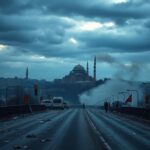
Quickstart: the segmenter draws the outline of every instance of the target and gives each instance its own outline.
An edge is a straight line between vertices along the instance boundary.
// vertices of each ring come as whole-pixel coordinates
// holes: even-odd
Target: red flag
[[[132,95],[131,95],[126,99],[125,103],[132,102]]]

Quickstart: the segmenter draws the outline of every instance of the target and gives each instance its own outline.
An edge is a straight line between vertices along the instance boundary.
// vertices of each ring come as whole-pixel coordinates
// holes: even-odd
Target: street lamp
[[[137,96],[137,106],[139,106],[139,94],[138,90],[133,90],[127,89],[128,92],[136,92]]]
[[[113,101],[114,103],[115,99],[115,95],[112,95]]]

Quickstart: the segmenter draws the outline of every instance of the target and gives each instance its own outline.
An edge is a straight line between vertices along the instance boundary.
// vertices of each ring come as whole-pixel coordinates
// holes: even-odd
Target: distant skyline
[[[146,81],[150,81],[150,42],[149,38],[150,32],[150,17],[149,13],[150,7],[150,1],[146,0],[107,0],[109,1],[101,0],[78,0],[74,1],[66,0],[43,0],[45,1],[37,0],[23,0],[25,1],[17,0],[1,0],[0,5],[0,77],[25,77],[26,69],[28,66],[29,70],[29,78],[38,79],[43,79],[51,81],[57,78],[61,78],[69,73],[75,65],[80,64],[86,68],[87,60],[89,63],[89,72],[93,77],[93,64],[94,56],[97,56],[97,79],[110,78],[121,78],[129,80]]]

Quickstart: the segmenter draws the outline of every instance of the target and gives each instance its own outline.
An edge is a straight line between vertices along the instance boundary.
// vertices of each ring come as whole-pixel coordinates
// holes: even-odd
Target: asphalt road
[[[6,121],[0,121],[0,150],[26,149],[33,150],[87,150],[99,150],[103,149],[114,150],[150,150],[150,126],[142,124],[120,116],[114,115],[116,114],[106,113],[97,109],[73,109],[64,110],[56,111],[49,111],[36,114],[30,115],[23,117],[15,117]]]

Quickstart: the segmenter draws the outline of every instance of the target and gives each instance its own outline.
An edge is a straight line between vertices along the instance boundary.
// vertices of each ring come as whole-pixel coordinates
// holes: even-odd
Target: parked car
[[[64,103],[62,102],[64,102],[62,97],[54,97],[53,100],[53,108],[62,109],[64,109]]]
[[[64,107],[65,108],[69,108],[69,104],[68,103],[64,101],[63,103]]]
[[[48,108],[52,108],[53,106],[53,101],[48,99],[44,100],[42,100],[41,103],[41,105],[44,105]]]

